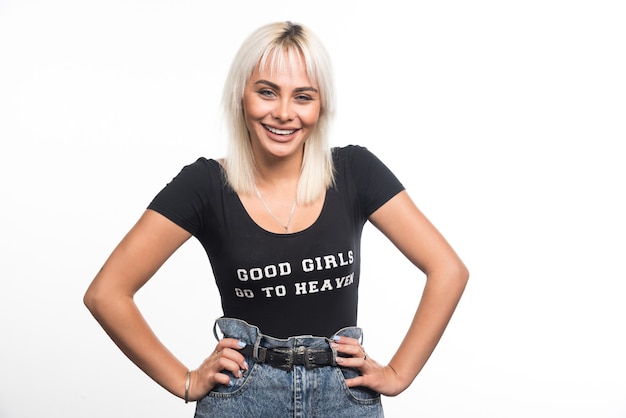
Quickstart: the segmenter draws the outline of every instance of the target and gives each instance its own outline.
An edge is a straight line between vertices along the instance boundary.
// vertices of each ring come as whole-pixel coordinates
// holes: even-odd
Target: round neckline
[[[286,233],[279,233],[270,231],[266,229],[261,226],[254,220],[245,207],[239,195],[235,191],[231,191],[235,197],[238,204],[239,209],[243,212],[248,221],[257,229],[267,234],[275,236],[280,236],[291,237],[302,234],[312,229],[320,220],[325,211],[327,205],[328,195],[328,190],[326,190],[324,196],[324,201],[322,205],[321,209],[319,213],[315,219],[310,225],[303,229],[298,231]]]
[[[328,200],[328,188],[324,193],[324,200],[320,212],[312,223],[304,229],[298,231],[287,233],[278,233],[270,231],[260,226],[251,216],[244,205],[238,193],[231,188],[230,190],[234,196],[237,202],[238,208],[242,211],[249,223],[250,223],[257,229],[267,234],[274,236],[280,236],[291,237],[305,233],[315,227],[319,222],[326,209]],[[217,164],[223,176],[227,176],[224,169],[220,162],[214,159],[210,159],[213,163]],[[225,177],[223,181],[226,181]]]

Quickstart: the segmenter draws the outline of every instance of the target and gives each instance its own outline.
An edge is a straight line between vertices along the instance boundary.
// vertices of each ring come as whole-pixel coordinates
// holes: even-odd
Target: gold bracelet
[[[185,388],[185,393],[184,398],[186,405],[188,402],[189,391],[190,385],[190,376],[191,372],[188,370],[186,375]]]

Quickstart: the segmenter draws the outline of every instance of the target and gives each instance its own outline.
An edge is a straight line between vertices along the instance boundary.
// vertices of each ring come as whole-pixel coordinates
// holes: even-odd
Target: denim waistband
[[[235,338],[248,344],[254,344],[255,347],[274,348],[296,348],[302,346],[310,348],[329,348],[332,339],[326,337],[322,337],[307,335],[294,336],[284,339],[274,337],[262,334],[259,328],[244,321],[239,319],[222,317],[217,319],[214,326],[214,334],[217,340],[221,339],[219,338],[217,331],[218,326],[224,337]],[[361,328],[357,327],[346,327],[337,331],[334,335],[354,338],[362,341],[363,336]]]

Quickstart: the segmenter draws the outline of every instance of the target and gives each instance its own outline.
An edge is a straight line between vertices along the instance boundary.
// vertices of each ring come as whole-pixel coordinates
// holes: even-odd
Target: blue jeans
[[[281,418],[286,417],[309,418],[317,417],[376,418],[384,416],[380,397],[378,393],[364,387],[348,388],[344,379],[358,376],[358,370],[334,366],[328,366],[308,368],[302,365],[296,365],[287,370],[256,362],[252,357],[246,359],[250,369],[240,378],[236,377],[229,373],[234,386],[219,385],[197,402],[195,418],[217,417],[222,418]],[[249,345],[257,345],[264,348],[285,347],[294,348],[302,346],[328,349],[331,342],[328,338],[308,336],[296,336],[285,339],[279,339],[261,334],[258,328],[241,320],[228,318],[220,318],[216,322],[225,337],[238,339]],[[349,327],[340,330],[335,334],[360,339],[362,335],[361,328]]]

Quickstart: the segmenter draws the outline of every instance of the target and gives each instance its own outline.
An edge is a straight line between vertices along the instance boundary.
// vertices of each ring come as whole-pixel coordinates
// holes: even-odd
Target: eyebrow
[[[262,79],[257,81],[253,84],[257,85],[260,84],[264,84],[278,91],[281,91],[280,87],[276,84],[267,80]],[[310,87],[299,87],[295,89],[294,88],[294,92],[306,92],[308,91],[318,93],[318,90],[313,87],[309,86]]]

